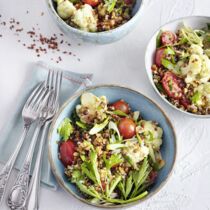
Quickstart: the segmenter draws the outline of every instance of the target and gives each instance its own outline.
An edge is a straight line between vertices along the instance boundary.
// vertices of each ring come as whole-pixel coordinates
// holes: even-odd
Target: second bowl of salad
[[[67,101],[63,106],[51,126],[49,138],[49,156],[52,170],[59,184],[68,192],[80,200],[92,205],[103,207],[120,207],[134,204],[149,198],[158,191],[159,191],[168,178],[174,165],[176,153],[176,137],[172,125],[160,108],[149,99],[140,93],[130,89],[118,86],[106,85],[89,88],[79,93],[78,93]]]
[[[202,117],[210,117],[210,17],[194,17],[188,17],[173,21],[163,26],[154,34],[149,43],[146,52],[145,60],[147,73],[153,86],[159,95],[169,104],[181,111],[190,115]]]
[[[111,43],[115,41],[119,40],[130,32],[135,26],[137,24],[141,14],[145,0],[46,0],[48,4],[49,10],[56,23],[67,36],[74,36],[81,39],[85,41],[101,44]]]

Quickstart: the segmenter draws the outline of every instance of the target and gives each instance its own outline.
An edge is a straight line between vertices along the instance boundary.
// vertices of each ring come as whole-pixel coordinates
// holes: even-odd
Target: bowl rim
[[[145,5],[146,0],[141,0],[141,4],[135,15],[129,20],[123,24],[113,29],[107,31],[97,32],[89,32],[81,30],[82,29],[75,28],[67,24],[58,14],[53,6],[53,0],[46,0],[48,5],[48,6],[59,22],[65,26],[68,29],[72,30],[73,32],[85,35],[94,36],[103,35],[107,35],[111,33],[119,31],[119,32],[129,23],[134,21],[138,16],[143,9]]]
[[[149,80],[155,91],[160,97],[164,101],[169,105],[176,110],[180,111],[180,112],[192,117],[197,118],[208,119],[210,118],[210,114],[206,115],[200,115],[185,111],[185,110],[180,109],[171,103],[164,97],[161,94],[158,90],[154,83],[153,78],[151,81],[150,77],[151,73],[150,75],[148,68],[147,70],[147,57],[151,57],[149,56],[148,55],[148,49],[150,44],[152,40],[155,36],[161,29],[167,25],[169,25],[180,21],[181,22],[188,19],[196,18],[200,19],[201,18],[205,18],[210,19],[210,16],[194,15],[190,15],[192,16],[187,16],[178,18],[167,22],[159,27],[158,28],[150,37],[145,50],[145,55],[144,60],[146,72]],[[155,48],[154,51],[155,53]],[[150,70],[151,72],[151,69]]]
[[[125,86],[110,84],[102,84],[100,85],[90,86],[82,90],[77,92],[64,102],[64,103],[60,108],[58,112],[54,118],[52,123],[49,129],[48,138],[48,158],[50,163],[51,169],[58,183],[67,193],[71,195],[75,198],[89,205],[101,208],[113,208],[130,207],[143,202],[147,200],[158,193],[166,184],[171,176],[174,170],[177,157],[177,138],[175,130],[170,120],[164,111],[156,103],[146,96],[140,92],[131,88]],[[113,205],[108,206],[97,204],[92,203],[85,199],[80,197],[73,192],[69,188],[65,186],[63,179],[57,174],[55,165],[54,164],[52,156],[51,148],[51,144],[52,134],[55,128],[55,124],[58,118],[63,111],[68,105],[71,101],[81,96],[81,94],[87,91],[90,91],[101,87],[116,88],[121,88],[143,96],[144,97],[148,100],[160,110],[165,118],[165,119],[171,128],[173,133],[174,139],[173,137],[174,145],[174,153],[172,165],[170,167],[169,172],[164,180],[162,181],[157,189],[150,193],[144,198],[127,204]]]

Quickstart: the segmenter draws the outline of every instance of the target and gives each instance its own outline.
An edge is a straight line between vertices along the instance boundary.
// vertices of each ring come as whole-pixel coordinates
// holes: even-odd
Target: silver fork
[[[35,122],[39,115],[41,101],[46,97],[47,97],[46,93],[47,93],[45,89],[44,82],[42,82],[36,87],[29,97],[24,106],[22,112],[22,116],[24,123],[23,130],[15,150],[3,168],[0,172],[0,204],[5,194],[5,190],[13,167],[21,148],[27,134],[29,130],[31,125]]]
[[[35,131],[33,136],[31,142],[30,146],[22,167],[12,188],[9,194],[8,201],[8,206],[12,209],[20,209],[24,206],[27,194],[28,194],[29,186],[30,173],[31,165],[35,147],[38,137],[40,131],[46,120],[46,116],[42,116],[41,118],[39,114],[39,117]],[[53,94],[54,96],[54,76],[55,72],[50,70],[49,72],[50,72],[48,79],[47,78],[46,88],[50,90],[50,96],[51,98]],[[42,110],[40,114],[44,112],[47,108],[47,101],[42,108]]]
[[[47,129],[49,125],[52,121],[59,107],[59,96],[60,88],[62,81],[62,72],[57,72],[56,78],[55,93],[55,98],[53,102],[52,99],[49,103],[49,108],[46,114],[47,116],[46,122],[43,128],[39,149],[35,165],[30,184],[29,189],[29,191],[25,205],[25,209],[32,210],[38,210],[39,208],[39,196],[40,182],[41,174],[42,158],[46,135]]]

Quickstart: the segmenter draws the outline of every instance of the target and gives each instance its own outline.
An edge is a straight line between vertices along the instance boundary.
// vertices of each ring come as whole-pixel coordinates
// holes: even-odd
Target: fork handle
[[[24,125],[24,128],[21,135],[15,150],[13,154],[12,154],[7,162],[3,168],[0,172],[0,204],[3,199],[5,192],[6,187],[13,167],[23,143],[28,132],[30,127],[30,125]]]
[[[35,165],[31,180],[30,182],[29,191],[27,198],[26,205],[26,209],[34,210],[38,210],[39,208],[39,192],[41,175],[42,157],[44,149],[45,142],[45,138],[49,123],[50,122],[46,122],[43,128],[39,149]]]
[[[43,124],[42,122],[38,122],[38,124],[35,130],[30,146],[22,167],[12,188],[9,194],[8,200],[8,204],[11,209],[18,209],[23,207],[25,203],[26,197],[28,193],[28,189],[29,184],[30,174],[31,165],[35,147],[38,137],[40,130]]]

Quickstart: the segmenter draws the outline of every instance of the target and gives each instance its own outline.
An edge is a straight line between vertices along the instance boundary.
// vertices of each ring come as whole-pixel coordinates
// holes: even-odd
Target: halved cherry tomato
[[[183,96],[183,86],[182,88],[184,81],[181,81],[183,80],[174,74],[174,73],[167,71],[164,75],[162,79],[162,83],[163,87],[166,92],[168,96],[174,99],[181,99]]]
[[[164,54],[165,48],[160,48],[156,50],[155,57],[155,63],[159,68],[162,64],[162,59],[166,56]]]
[[[75,151],[75,145],[73,141],[71,140],[67,140],[69,141],[63,142],[60,144],[59,152],[60,150],[60,157],[61,161],[65,167],[72,164],[74,160],[74,155],[73,155]]]
[[[98,5],[100,2],[100,0],[84,0],[82,1],[86,4],[90,4],[89,5],[94,7]]]
[[[117,101],[111,105],[116,109],[114,110],[119,110],[127,114],[129,113],[129,109],[130,109],[128,104],[123,100],[118,100],[120,101]]]
[[[136,131],[136,125],[132,119],[126,118],[122,118],[124,119],[121,119],[118,126],[120,134],[126,139],[132,138],[135,135]]]
[[[170,31],[166,31],[162,33],[160,38],[161,40],[162,45],[169,45],[174,43],[176,39],[176,35],[172,32]]]

